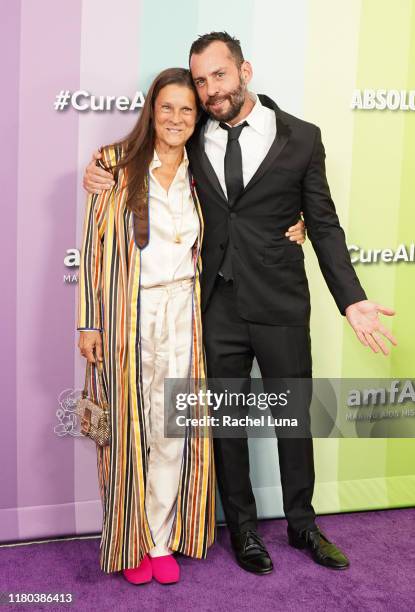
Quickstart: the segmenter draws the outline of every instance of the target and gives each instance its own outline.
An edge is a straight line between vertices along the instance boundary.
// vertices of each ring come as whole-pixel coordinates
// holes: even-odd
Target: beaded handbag
[[[109,444],[111,440],[111,436],[109,410],[109,405],[105,399],[105,393],[102,372],[103,367],[102,362],[97,360],[96,365],[91,362],[87,361],[84,387],[81,398],[77,401],[76,412],[80,418],[81,424],[81,433],[90,438],[99,446],[105,446]],[[98,373],[98,383],[99,389],[97,395],[99,398],[99,405],[88,397],[88,381],[91,381],[91,369],[94,364]]]

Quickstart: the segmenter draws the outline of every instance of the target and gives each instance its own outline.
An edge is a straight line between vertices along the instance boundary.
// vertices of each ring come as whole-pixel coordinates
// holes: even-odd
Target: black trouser
[[[203,317],[204,340],[207,363],[208,378],[243,378],[247,380],[247,389],[254,356],[256,358],[263,378],[291,377],[311,377],[311,348],[309,328],[300,326],[296,327],[265,325],[242,320],[237,311],[233,283],[227,283],[219,277]],[[228,528],[234,533],[257,528],[257,511],[250,478],[249,454],[247,437],[237,438],[215,438],[214,443],[217,479]],[[315,527],[315,513],[311,503],[314,486],[313,444],[311,438],[281,438],[277,439],[284,511],[289,525],[295,530]]]

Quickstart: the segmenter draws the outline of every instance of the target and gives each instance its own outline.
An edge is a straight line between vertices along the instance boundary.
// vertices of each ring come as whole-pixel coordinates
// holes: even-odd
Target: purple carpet
[[[352,567],[343,571],[333,571],[319,566],[312,562],[305,552],[293,549],[287,544],[285,519],[262,521],[259,528],[274,562],[274,572],[266,576],[255,576],[244,571],[235,564],[230,552],[228,533],[225,528],[219,528],[217,541],[206,560],[194,560],[179,556],[182,578],[179,584],[162,586],[154,582],[140,586],[129,585],[120,573],[103,574],[98,565],[99,539],[52,542],[0,549],[0,592],[72,593],[74,602],[70,604],[2,605],[0,610],[96,610],[185,611],[264,611],[304,612],[356,610],[360,612],[395,611],[415,611],[415,508],[325,516],[319,517],[318,524],[349,556]]]

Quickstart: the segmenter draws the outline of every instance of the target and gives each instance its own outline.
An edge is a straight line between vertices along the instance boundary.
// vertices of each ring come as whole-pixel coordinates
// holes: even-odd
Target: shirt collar
[[[150,170],[152,170],[156,168],[161,166],[162,164],[157,153],[155,147],[154,149],[152,162],[151,160],[150,165]],[[183,159],[179,167],[180,168],[184,167],[184,169],[187,169],[189,162],[186,148],[184,146],[184,152]]]
[[[266,112],[264,107],[260,101],[258,96],[252,92],[247,93],[255,102],[253,107],[249,114],[242,120],[236,125],[239,125],[245,121],[256,131],[263,135],[265,134],[265,114]],[[216,120],[209,118],[206,127],[206,133],[210,134],[220,127],[220,122]]]

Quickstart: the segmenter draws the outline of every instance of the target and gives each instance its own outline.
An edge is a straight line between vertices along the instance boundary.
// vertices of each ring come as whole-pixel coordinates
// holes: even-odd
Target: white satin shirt
[[[275,112],[262,104],[256,94],[249,92],[250,96],[255,99],[255,103],[249,115],[236,125],[247,121],[248,125],[242,131],[239,138],[242,156],[242,166],[244,187],[249,182],[268,152],[276,136],[276,125]],[[218,178],[226,198],[227,196],[224,171],[224,160],[228,137],[228,132],[219,126],[219,121],[209,119],[206,124],[204,136],[206,153]]]
[[[153,170],[162,164],[155,150],[149,170],[149,244],[141,251],[141,286],[145,288],[194,277],[194,268],[192,258],[192,248],[197,238],[199,229],[199,221],[190,190],[188,174],[188,156],[184,149],[184,157],[170,186],[168,192],[162,187],[154,175]],[[181,237],[181,243],[175,243],[175,226]]]

